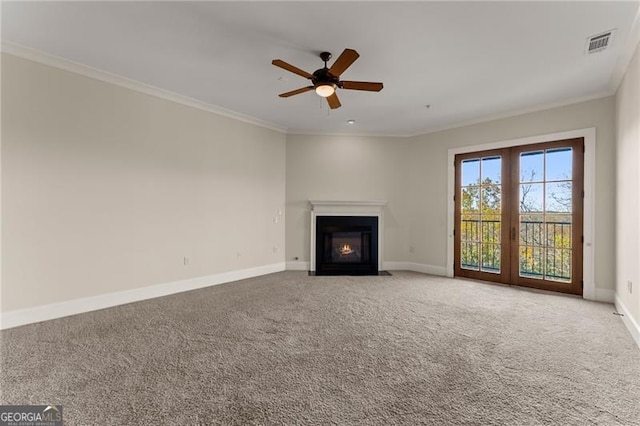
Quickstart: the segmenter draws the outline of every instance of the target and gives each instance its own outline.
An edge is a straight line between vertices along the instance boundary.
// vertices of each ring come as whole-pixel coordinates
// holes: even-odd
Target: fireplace
[[[372,216],[316,216],[315,261],[315,275],[378,275],[378,217]]]
[[[374,275],[387,274],[383,271],[384,225],[384,216],[383,211],[387,201],[371,200],[345,201],[341,200],[310,200],[311,210],[309,273],[313,275]]]

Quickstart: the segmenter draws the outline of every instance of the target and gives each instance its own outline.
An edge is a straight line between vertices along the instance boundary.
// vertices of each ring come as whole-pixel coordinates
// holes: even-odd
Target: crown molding
[[[402,133],[398,134],[394,133],[370,133],[348,132],[337,132],[314,130],[288,129],[287,132],[288,135],[313,136],[320,136],[343,137],[360,137],[383,138],[406,138],[412,136],[411,134]]]
[[[588,96],[571,98],[561,101],[541,104],[531,107],[518,109],[503,113],[481,117],[482,118],[456,122],[449,125],[438,126],[406,135],[406,137],[416,137],[423,136],[448,130],[456,129],[472,125],[480,124],[503,119],[544,111],[601,99],[615,95],[615,91],[611,90],[605,90]]]
[[[4,53],[87,77],[173,102],[247,123],[282,133],[287,133],[287,128],[244,114],[230,110],[170,91],[153,86],[112,73],[95,68],[73,61],[12,42],[2,41],[0,51]]]
[[[412,133],[396,134],[392,134],[378,133],[374,134],[360,133],[340,133],[316,131],[308,131],[289,129],[286,134],[290,135],[313,136],[332,136],[398,138],[412,138],[464,127],[518,116],[568,106],[600,99],[615,95],[616,90],[605,90],[586,96],[569,98],[561,101],[544,103],[531,107],[527,107],[481,117],[476,119],[460,121],[440,126],[429,127]]]
[[[146,94],[152,96],[244,122],[289,135],[395,138],[411,138],[463,127],[522,115],[599,99],[614,95],[617,91],[613,89],[582,97],[566,99],[562,101],[540,104],[533,107],[519,109],[465,121],[460,121],[445,125],[428,128],[413,132],[396,134],[374,133],[307,131],[300,129],[290,129],[234,111],[210,104],[182,95],[76,62],[8,41],[2,41],[0,48],[1,52],[115,85]],[[616,77],[618,86],[634,53],[634,46],[629,49],[630,41],[629,39],[625,51],[621,58],[627,58],[626,66],[622,68],[621,75],[619,70],[624,60],[619,60],[613,73],[611,87]],[[634,23],[631,39],[639,40],[640,35],[640,9]]]

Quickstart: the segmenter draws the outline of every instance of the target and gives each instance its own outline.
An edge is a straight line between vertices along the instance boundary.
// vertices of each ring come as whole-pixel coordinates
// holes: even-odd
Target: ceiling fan
[[[336,93],[337,88],[353,90],[371,91],[378,92],[383,89],[383,83],[340,80],[340,75],[360,56],[354,49],[345,49],[342,53],[329,69],[326,64],[332,57],[331,53],[327,52],[323,52],[319,55],[321,59],[325,63],[323,68],[317,70],[312,74],[285,62],[279,59],[272,60],[272,64],[281,68],[299,75],[310,80],[312,85],[278,95],[284,98],[310,91],[314,89],[318,95],[327,99],[328,104],[331,109],[339,108],[341,104]]]

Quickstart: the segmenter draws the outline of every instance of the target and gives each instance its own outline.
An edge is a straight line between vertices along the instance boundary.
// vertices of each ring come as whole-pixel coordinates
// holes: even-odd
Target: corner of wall
[[[640,193],[640,173],[637,166],[640,159],[640,43],[637,37],[630,55],[629,62],[616,93],[616,125],[615,132],[616,162],[615,167],[617,175],[615,192],[616,196],[616,214],[615,245],[616,255],[615,304],[622,317],[624,324],[640,347],[640,293],[637,288],[632,290],[633,283],[640,284],[640,228],[638,224],[640,219],[639,207]],[[636,26],[636,35],[640,35],[640,26]]]

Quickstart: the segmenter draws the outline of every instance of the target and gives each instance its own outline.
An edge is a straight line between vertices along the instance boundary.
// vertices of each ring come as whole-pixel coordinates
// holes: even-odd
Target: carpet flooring
[[[640,351],[610,304],[591,302],[573,297],[408,272],[376,277],[309,277],[306,272],[289,271],[2,331],[1,340],[0,400],[4,404],[62,404],[67,425],[421,425],[640,425]]]

